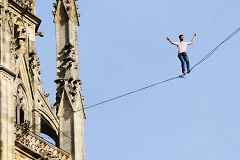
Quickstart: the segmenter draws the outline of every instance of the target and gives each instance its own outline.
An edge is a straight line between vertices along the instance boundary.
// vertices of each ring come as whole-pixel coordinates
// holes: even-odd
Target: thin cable
[[[175,77],[159,82],[152,85],[150,85],[146,87],[144,87],[140,89],[135,90],[131,92],[129,92],[125,94],[112,98],[108,100],[103,101],[90,106],[84,108],[76,111],[74,112],[77,112],[94,107],[99,105],[113,101],[120,98],[124,97],[128,95],[133,94],[140,91],[144,90],[148,88],[153,87],[160,84],[173,80],[179,78],[184,78],[184,75],[180,75],[180,76]],[[191,71],[197,66],[202,63],[207,59],[220,47],[226,42],[236,35],[240,30],[240,27],[237,29],[226,38],[210,52],[194,65],[190,70]]]
[[[240,30],[240,26],[239,28],[235,30],[235,31],[226,38],[210,52],[198,62],[189,70],[192,70],[197,66],[202,63],[207,59],[219,48],[226,42],[236,35]]]
[[[31,126],[30,128],[34,128],[38,126],[39,125],[46,124],[52,126],[51,123],[50,125],[48,120],[44,121],[41,120],[41,123],[36,124]],[[68,136],[62,131],[58,130],[58,132],[62,133],[63,135],[64,136],[70,139],[72,138]],[[54,118],[49,118],[49,120],[55,121],[56,119],[55,118],[53,119]],[[42,115],[38,110],[34,109],[34,111],[38,112],[41,116]],[[64,117],[62,116],[58,118]],[[52,129],[54,130],[53,127]]]
[[[97,106],[102,104],[107,103],[120,98],[123,97],[127,96],[131,94],[133,94],[140,91],[153,87],[160,84],[165,83],[172,80],[180,78],[183,78],[183,75],[181,75],[179,76],[173,77],[166,80],[162,81],[156,83],[142,88],[126,93],[116,97],[110,99],[105,101],[103,101],[99,103],[86,107],[83,109],[75,111],[76,112],[87,109]]]
[[[161,81],[145,87],[129,92],[113,98],[100,102],[90,106],[84,108],[73,112],[77,112],[82,111],[86,109],[92,108],[99,105],[110,102],[123,97],[133,94],[137,92],[139,92],[146,89],[159,85],[166,82],[174,80],[180,78],[184,78],[184,75],[181,75],[177,76],[170,78],[166,80]],[[190,70],[192,70],[197,66],[202,63],[206,60],[220,47],[226,42],[236,35],[240,30],[240,27],[237,29],[225,39],[210,52],[194,65]],[[60,131],[58,131],[64,134],[62,135],[69,138],[71,138],[64,133],[65,132]],[[41,123],[33,126],[31,127],[36,127],[36,126],[41,124]],[[56,120],[51,118],[50,118],[50,120]],[[43,121],[42,123],[48,123],[44,121]],[[60,118],[64,116],[59,117]]]
[[[73,112],[77,112],[82,111],[87,109],[92,108],[99,105],[110,102],[123,97],[133,94],[137,92],[139,92],[146,89],[153,87],[157,85],[159,85],[163,83],[165,83],[172,80],[180,78],[184,78],[184,75],[178,75],[180,76],[173,77],[166,80],[161,81],[151,85],[135,90],[121,95],[104,101],[100,102],[90,106],[84,108]],[[226,38],[218,45],[211,51],[199,61],[189,70],[191,71],[197,66],[202,63],[207,59],[221,46],[226,42],[236,35],[240,30],[240,27],[237,29]],[[61,118],[60,116],[59,118]]]

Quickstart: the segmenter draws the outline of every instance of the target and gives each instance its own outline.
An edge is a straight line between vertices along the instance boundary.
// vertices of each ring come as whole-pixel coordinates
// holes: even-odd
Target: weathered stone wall
[[[70,159],[75,160],[84,160],[84,122],[85,116],[83,102],[83,98],[81,94],[81,81],[79,80],[78,35],[78,28],[79,24],[77,10],[78,6],[75,4],[75,0],[57,0],[55,7],[56,38],[57,52],[57,92],[55,105],[49,105],[49,95],[42,92],[42,82],[41,82],[39,66],[40,65],[35,46],[36,36],[44,36],[38,30],[41,20],[35,14],[35,0],[0,0],[0,96],[0,160],[31,160],[36,159],[41,160],[45,159],[64,160]],[[63,150],[45,141],[39,136],[42,131],[52,137]],[[31,124],[30,132],[24,133],[19,125],[25,120],[29,120]]]

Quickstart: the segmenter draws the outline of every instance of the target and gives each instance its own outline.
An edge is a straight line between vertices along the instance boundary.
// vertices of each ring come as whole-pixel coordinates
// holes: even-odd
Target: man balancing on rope
[[[193,43],[196,37],[196,35],[195,33],[193,38],[192,41],[188,42],[184,42],[183,39],[184,41],[184,36],[182,35],[179,36],[180,41],[179,42],[175,42],[171,41],[167,36],[167,39],[171,44],[176,45],[177,45],[178,49],[178,58],[179,58],[181,62],[182,70],[183,75],[187,74],[186,73],[190,73],[190,66],[189,59],[187,55],[186,48],[187,50],[187,45],[189,45]],[[187,72],[186,72],[185,67],[186,69],[185,64],[186,62],[187,68]]]

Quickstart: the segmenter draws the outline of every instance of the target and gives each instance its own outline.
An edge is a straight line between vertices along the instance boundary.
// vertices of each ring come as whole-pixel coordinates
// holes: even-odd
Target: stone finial
[[[79,19],[78,21],[79,14],[77,13],[77,9],[79,8],[78,4],[77,6],[75,0],[57,0],[57,3],[53,3],[53,6],[55,9],[56,10],[51,13],[54,15],[54,23],[59,23],[60,20],[61,22],[61,18],[59,18],[65,14],[66,11],[66,13],[68,18],[71,22],[76,24],[79,25]]]

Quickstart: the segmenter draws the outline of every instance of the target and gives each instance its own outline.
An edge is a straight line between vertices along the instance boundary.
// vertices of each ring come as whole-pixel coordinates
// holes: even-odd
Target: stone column
[[[14,75],[9,72],[2,66],[0,66],[0,159],[3,160],[14,160],[14,156],[15,140],[14,135],[15,131],[14,126],[14,116],[15,118],[14,111],[14,99],[13,92],[14,88],[13,85]]]
[[[12,60],[11,45],[11,40],[12,40],[9,23],[10,17],[9,11],[7,8],[7,3],[5,0],[1,0],[0,3],[0,13],[1,11],[0,18],[0,159],[3,160],[14,160],[15,139],[14,136],[15,129],[14,128],[14,119],[15,115],[14,110],[14,102],[15,100],[13,92],[14,90],[14,86],[13,81],[15,76],[13,72],[11,71],[10,70]]]
[[[83,112],[74,112],[73,116],[73,120],[74,126],[73,124],[74,130],[73,128],[74,132],[74,137],[72,138],[76,139],[74,141],[74,147],[75,145],[74,151],[75,155],[74,156],[75,159],[73,160],[83,160],[85,159],[85,155],[84,138],[84,117],[85,119]]]

